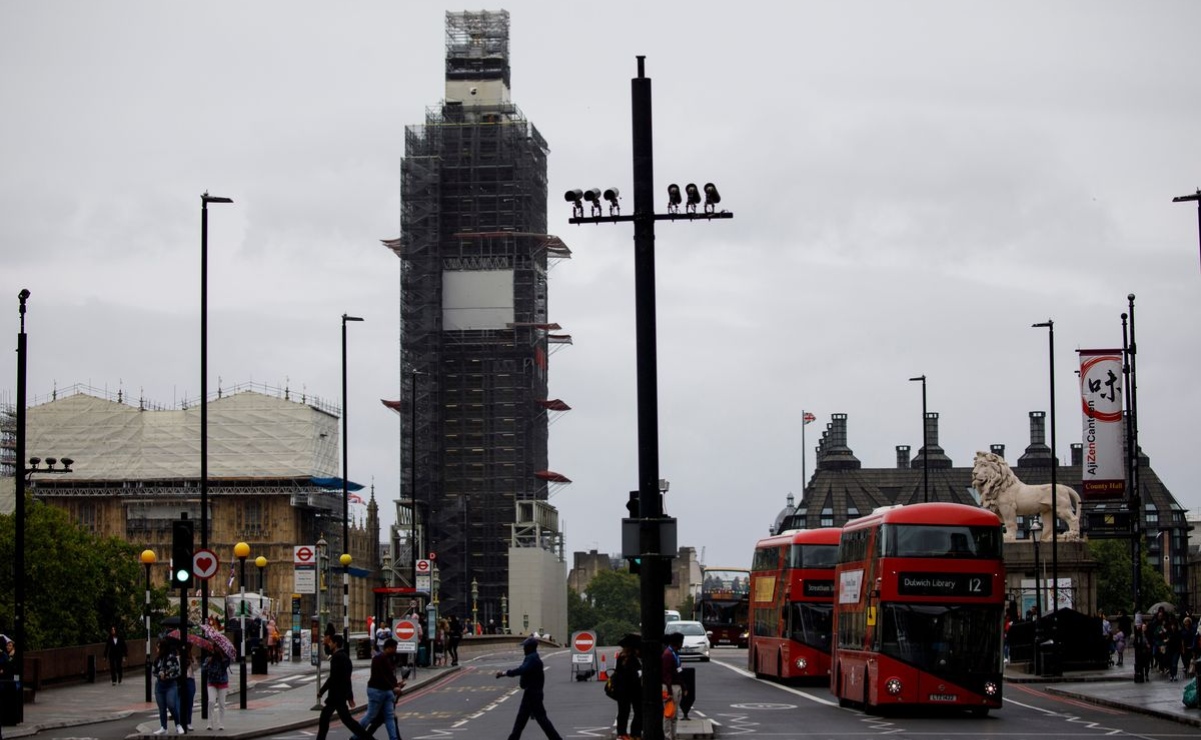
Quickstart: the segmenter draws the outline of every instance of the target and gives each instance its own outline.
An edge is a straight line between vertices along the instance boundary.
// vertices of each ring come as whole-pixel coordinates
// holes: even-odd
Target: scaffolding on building
[[[395,407],[401,419],[401,490],[392,542],[395,583],[409,581],[414,551],[421,558],[437,555],[443,608],[465,616],[472,579],[478,583],[480,603],[499,602],[507,580],[507,543],[518,500],[547,500],[546,483],[535,475],[547,469],[547,356],[572,340],[548,320],[548,270],[572,253],[558,237],[546,234],[547,170],[548,147],[542,136],[507,97],[510,79],[508,12],[447,12],[446,100],[426,111],[425,122],[405,129],[405,155],[401,165],[401,237],[382,242],[400,258],[401,315],[400,400]],[[449,312],[453,296],[468,299],[480,292],[455,286],[476,280],[509,304],[467,309],[478,320],[459,321]]]

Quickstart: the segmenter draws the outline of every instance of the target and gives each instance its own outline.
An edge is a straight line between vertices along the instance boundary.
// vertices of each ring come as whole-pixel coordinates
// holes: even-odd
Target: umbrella
[[[188,640],[189,644],[193,645],[203,650],[214,651],[214,646],[213,642],[199,635],[193,634],[188,634]],[[168,631],[165,636],[170,639],[179,640],[180,636],[179,629]]]
[[[1164,608],[1166,613],[1173,613],[1176,611],[1176,607],[1172,603],[1166,602],[1158,602],[1147,609],[1146,613],[1154,615],[1160,607]]]
[[[211,641],[213,645],[224,653],[232,660],[236,658],[237,650],[231,641],[223,634],[214,628],[206,624],[202,626],[204,633]]]
[[[188,643],[204,650],[213,650],[213,645],[211,641],[197,634],[188,634]],[[165,637],[174,640],[180,640],[179,629],[168,631]]]

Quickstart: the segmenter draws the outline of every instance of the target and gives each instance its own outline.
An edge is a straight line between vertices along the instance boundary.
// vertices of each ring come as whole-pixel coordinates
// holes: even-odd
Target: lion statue
[[[1039,514],[1043,522],[1042,541],[1050,541],[1054,536],[1054,528],[1051,524],[1051,488],[1050,484],[1036,485],[1027,485],[1017,478],[1006,461],[995,453],[977,452],[973,467],[972,484],[980,494],[980,506],[997,514],[1005,524],[1004,540],[1016,541],[1017,527],[1016,516]],[[1080,539],[1079,520],[1081,509],[1080,495],[1069,486],[1058,484],[1056,497],[1057,517],[1067,524],[1068,530],[1060,538],[1066,540]]]

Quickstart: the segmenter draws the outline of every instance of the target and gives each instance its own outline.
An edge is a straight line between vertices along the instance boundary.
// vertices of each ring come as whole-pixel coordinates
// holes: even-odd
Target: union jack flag
[[[808,424],[815,421],[817,417],[811,412],[803,412],[803,424]]]
[[[227,589],[231,588],[235,580],[235,571],[233,563],[231,563],[229,575],[227,581]]]

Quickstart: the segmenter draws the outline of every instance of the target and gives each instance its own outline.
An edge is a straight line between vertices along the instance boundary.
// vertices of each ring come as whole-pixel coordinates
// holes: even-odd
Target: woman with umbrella
[[[206,729],[212,730],[212,716],[217,713],[219,730],[224,730],[225,708],[229,682],[229,671],[230,659],[224,652],[218,649],[213,649],[205,653],[203,664],[203,676],[211,691],[212,699],[212,704]]]

